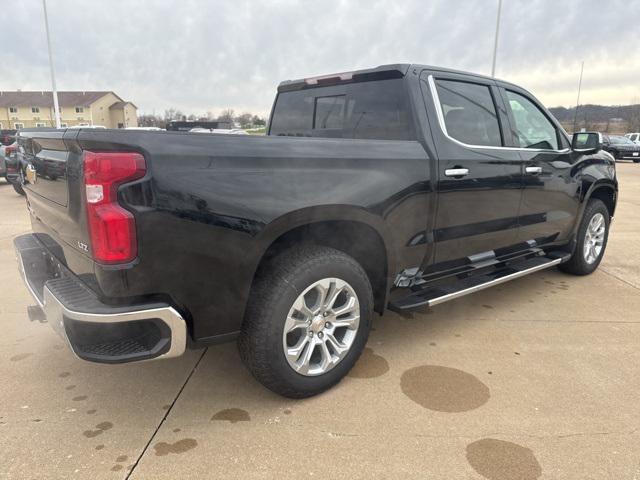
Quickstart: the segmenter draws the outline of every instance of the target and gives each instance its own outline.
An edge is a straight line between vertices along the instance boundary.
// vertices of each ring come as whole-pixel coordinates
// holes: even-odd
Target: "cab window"
[[[489,86],[466,82],[436,79],[436,87],[441,106],[447,133],[451,137],[465,144],[475,146],[502,146],[502,141],[498,119],[495,106]]]
[[[296,91],[282,92],[278,94],[271,121],[270,135],[340,138],[392,140],[416,140],[411,115],[411,110],[402,79],[388,79],[386,80],[359,82],[343,85],[310,88]]]
[[[513,134],[521,148],[559,150],[558,135],[555,127],[547,117],[532,101],[520,94],[507,90],[506,93],[509,107],[512,113],[512,117],[515,122]]]

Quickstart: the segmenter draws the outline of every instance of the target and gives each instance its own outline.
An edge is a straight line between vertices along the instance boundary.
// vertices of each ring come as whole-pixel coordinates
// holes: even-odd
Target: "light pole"
[[[576,131],[576,127],[578,108],[580,100],[581,85],[583,76],[584,62],[585,61],[582,61],[580,74],[579,81],[577,99],[576,106],[574,114],[573,129],[573,133],[577,132]]]
[[[46,35],[48,51],[52,86],[52,91],[54,107],[54,113],[56,126],[57,130],[61,128],[61,124],[57,92],[53,62],[49,30],[47,10],[46,4],[46,0],[41,0],[43,1],[43,5]]]
[[[492,64],[491,77],[495,77],[496,60],[498,44],[500,23],[501,15],[502,0],[498,0],[498,8],[497,13],[496,26],[494,42],[493,57]]]

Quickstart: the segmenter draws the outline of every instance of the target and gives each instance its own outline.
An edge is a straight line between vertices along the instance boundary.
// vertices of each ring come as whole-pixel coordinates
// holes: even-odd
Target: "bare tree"
[[[239,124],[241,128],[248,128],[252,126],[252,122],[253,116],[251,113],[246,112],[236,117],[235,119]]]
[[[166,122],[172,121],[175,120],[182,120],[185,118],[183,114],[180,110],[174,108],[170,108],[164,111],[164,118]]]
[[[627,127],[630,132],[640,132],[640,103],[638,98],[633,98],[632,105],[628,106],[626,118],[627,123]]]
[[[222,122],[227,122],[231,124],[232,126],[234,123],[235,113],[233,109],[226,109],[221,112],[222,113],[218,116],[217,121]]]
[[[266,122],[264,118],[260,117],[257,115],[253,115],[252,119],[252,123],[254,127],[259,126],[265,126],[266,124]]]
[[[142,127],[155,127],[164,128],[166,127],[166,123],[163,118],[154,114],[141,114],[138,118],[138,125]]]

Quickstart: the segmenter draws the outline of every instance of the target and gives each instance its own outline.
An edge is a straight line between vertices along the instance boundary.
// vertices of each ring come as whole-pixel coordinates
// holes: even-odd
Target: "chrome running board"
[[[539,256],[520,261],[514,264],[503,267],[487,273],[469,276],[438,285],[433,283],[422,285],[418,289],[414,288],[405,296],[389,303],[390,310],[406,310],[426,306],[430,307],[476,292],[501,284],[532,273],[555,266],[567,260],[570,255],[563,253],[559,255]]]

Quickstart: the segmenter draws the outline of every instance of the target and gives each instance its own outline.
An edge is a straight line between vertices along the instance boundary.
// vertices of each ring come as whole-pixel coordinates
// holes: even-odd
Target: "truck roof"
[[[386,64],[371,68],[323,75],[299,79],[282,81],[278,86],[278,92],[290,91],[342,83],[351,83],[370,80],[379,80],[404,77],[411,68],[427,69],[431,70],[458,74],[499,81],[505,84],[510,83],[487,76],[475,73],[435,66],[420,64],[397,63],[395,64]]]

